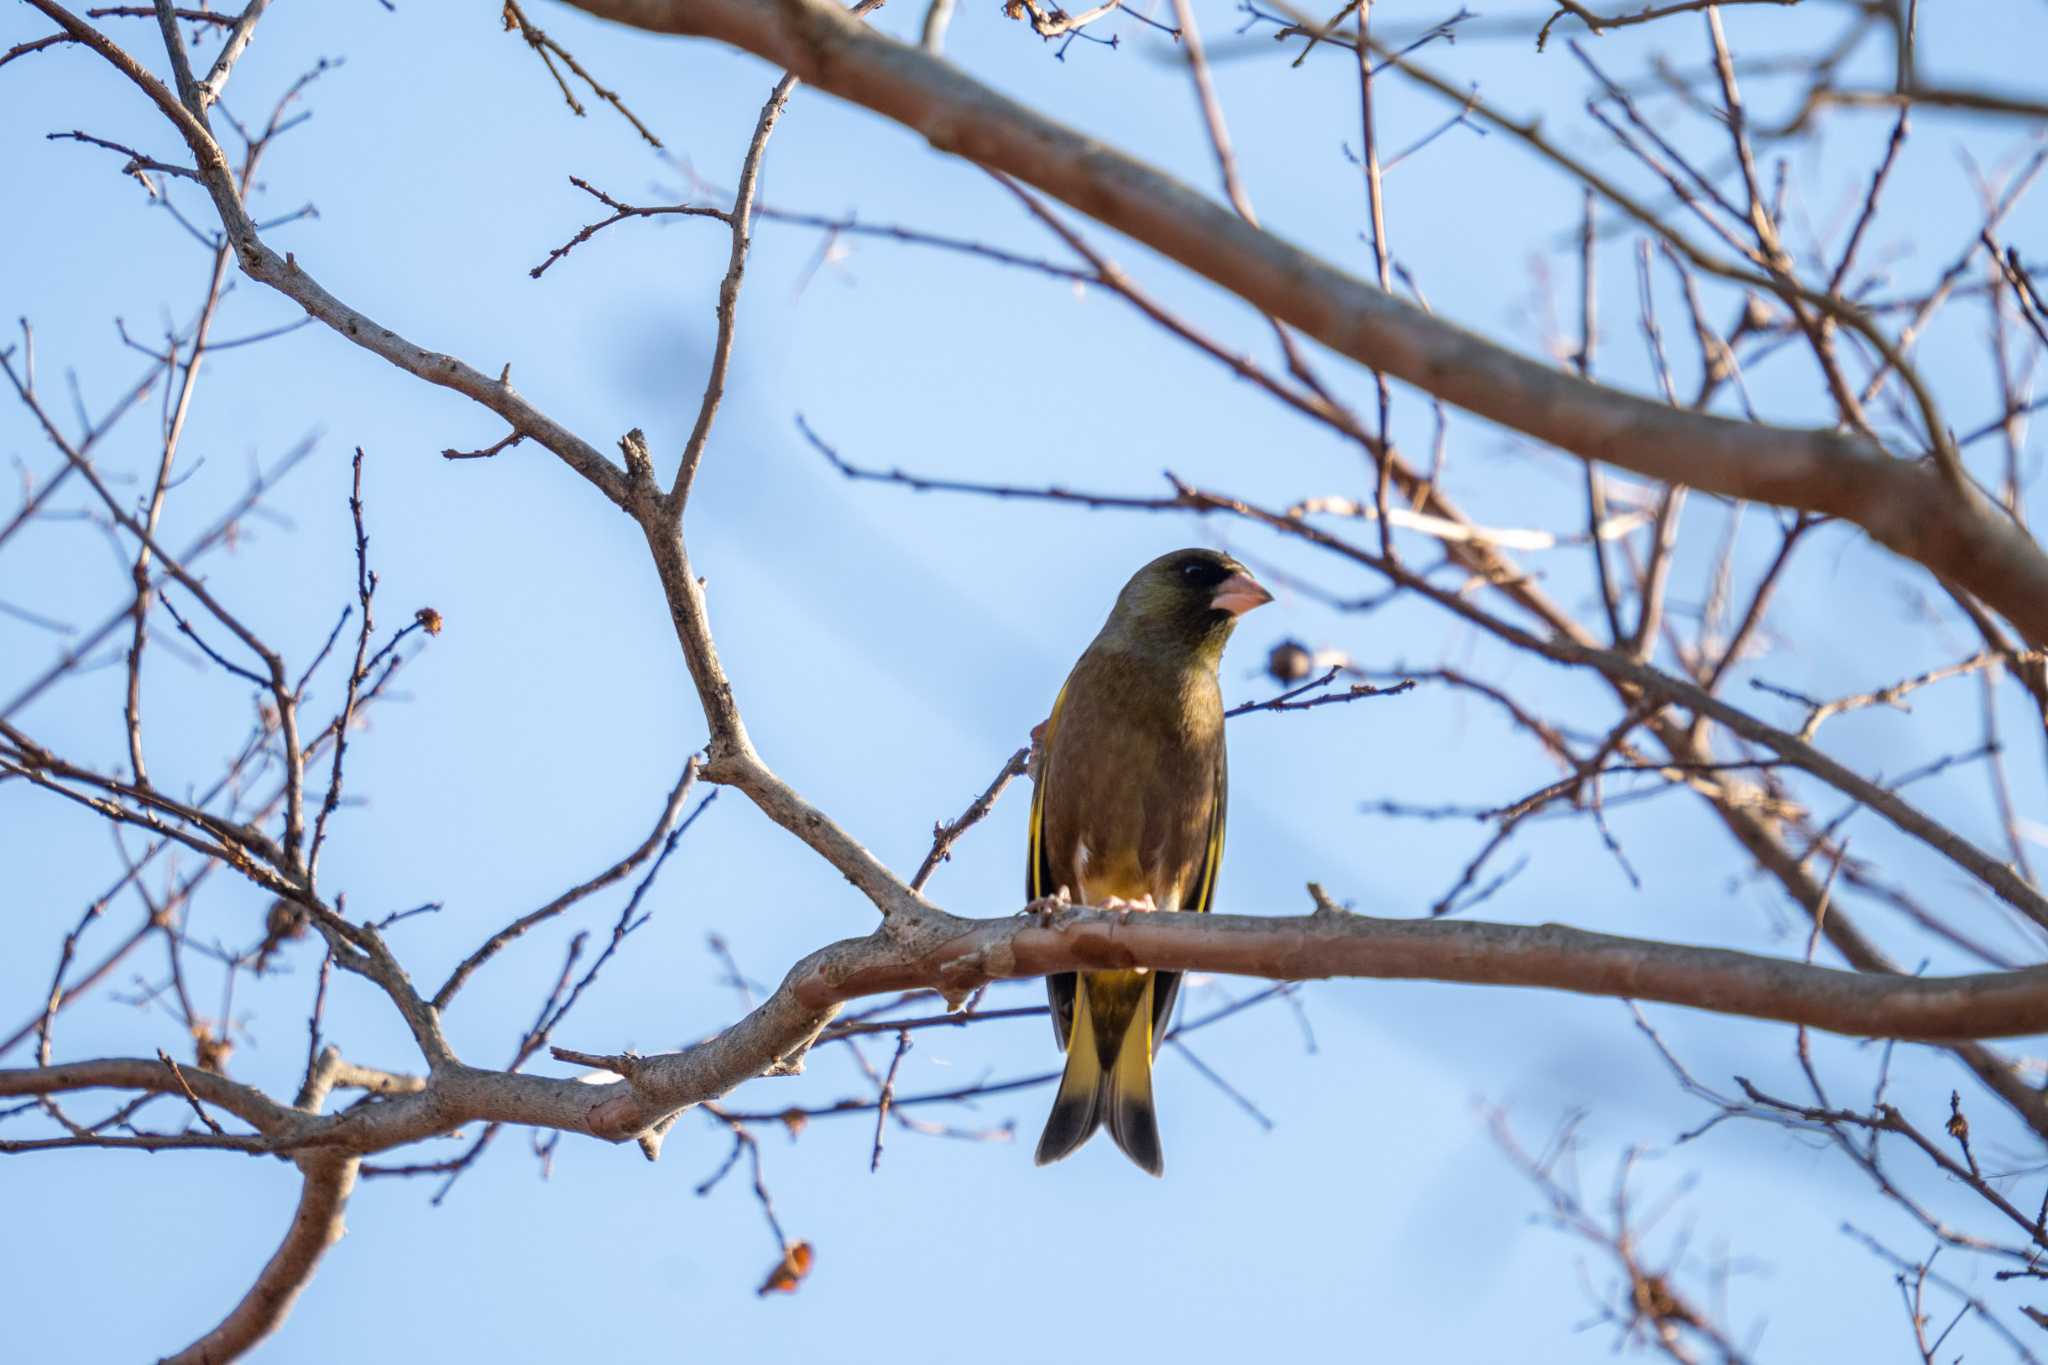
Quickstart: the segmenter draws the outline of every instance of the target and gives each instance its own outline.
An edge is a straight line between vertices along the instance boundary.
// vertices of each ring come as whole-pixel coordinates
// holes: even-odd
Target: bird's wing
[[[1193,894],[1181,907],[1183,912],[1206,913],[1211,909],[1223,852],[1227,809],[1227,748],[1218,736],[1214,799],[1201,872]],[[1183,974],[1177,972],[1161,972],[1156,974],[1153,1002],[1152,1034],[1155,1052],[1165,1036],[1178,995]]]
[[[1038,736],[1039,762],[1035,780],[1028,824],[1027,899],[1034,901],[1055,894],[1059,888],[1053,879],[1049,854],[1044,841],[1044,811],[1054,733],[1066,694],[1064,683],[1050,714]],[[1057,973],[1046,977],[1050,1009],[1057,1042],[1063,1050],[1066,1046],[1074,1008],[1077,985],[1075,973]]]

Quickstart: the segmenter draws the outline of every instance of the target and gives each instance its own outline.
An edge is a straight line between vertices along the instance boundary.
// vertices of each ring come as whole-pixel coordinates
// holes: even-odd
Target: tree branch
[[[1065,971],[1136,967],[1227,973],[1283,980],[1341,978],[1423,980],[1538,988],[1665,1003],[1860,1036],[1936,1042],[2018,1036],[2048,1031],[2048,967],[1950,977],[1912,977],[1839,970],[1741,952],[1628,938],[1548,925],[1373,918],[1335,911],[1292,917],[1138,915],[1045,905],[1035,914],[974,921],[926,909],[868,935],[828,946],[798,961],[768,1000],[716,1037],[676,1053],[601,1059],[623,1079],[607,1085],[443,1064],[415,1088],[329,1118],[283,1108],[247,1087],[195,1068],[181,1072],[196,1096],[248,1121],[267,1137],[265,1149],[371,1154],[480,1121],[556,1128],[616,1141],[632,1138],[678,1110],[713,1100],[755,1077],[792,1072],[840,1004],[859,997],[925,988],[959,998],[986,982]],[[156,1060],[112,1059],[0,1071],[0,1096],[35,1096],[102,1087],[173,1093],[179,1082]],[[565,1050],[557,1055],[590,1066],[588,1055]]]
[[[1889,548],[1964,586],[2011,619],[2031,644],[2048,644],[2048,558],[2023,529],[1975,489],[1957,493],[1932,465],[1895,458],[1869,440],[1840,432],[1772,427],[1681,410],[1563,373],[1440,321],[1262,230],[1159,170],[1010,100],[939,58],[881,35],[822,0],[568,0],[589,13],[645,30],[715,38],[762,56],[824,90],[872,110],[924,136],[934,146],[1034,185],[1161,253],[1360,363],[1395,376],[1466,410],[1581,456],[1714,493],[1822,513],[1855,522]]]
[[[728,221],[731,237],[728,268],[720,283],[716,307],[717,335],[698,411],[668,497],[679,515],[686,502],[724,393],[734,342],[738,298],[749,253],[752,209],[767,143],[798,80],[794,74],[785,74],[775,85],[761,111],[742,164]]]
[[[322,1257],[344,1234],[344,1212],[358,1173],[358,1158],[327,1154],[301,1159],[305,1179],[293,1219],[282,1242],[247,1293],[217,1326],[184,1349],[162,1360],[159,1365],[212,1365],[239,1357],[276,1330],[311,1279]]]
[[[622,474],[598,450],[530,405],[512,386],[504,372],[495,381],[452,355],[427,350],[377,323],[327,292],[291,255],[281,256],[264,243],[244,208],[229,164],[207,125],[156,78],[104,35],[53,0],[28,0],[31,5],[58,24],[71,37],[95,51],[138,87],[176,127],[193,153],[202,184],[210,194],[244,273],[281,293],[342,336],[414,376],[471,398],[559,457],[618,505],[625,503]]]

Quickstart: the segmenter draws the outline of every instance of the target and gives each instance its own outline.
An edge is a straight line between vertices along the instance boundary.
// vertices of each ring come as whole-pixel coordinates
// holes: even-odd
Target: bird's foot
[[[1027,904],[1019,914],[1034,917],[1042,923],[1048,923],[1057,915],[1072,905],[1071,895],[1066,887],[1062,886],[1054,894],[1042,897]]]
[[[1156,913],[1158,908],[1154,898],[1150,893],[1139,899],[1131,900],[1120,897],[1112,897],[1103,902],[1102,909],[1117,912],[1123,921],[1127,923],[1130,913]]]

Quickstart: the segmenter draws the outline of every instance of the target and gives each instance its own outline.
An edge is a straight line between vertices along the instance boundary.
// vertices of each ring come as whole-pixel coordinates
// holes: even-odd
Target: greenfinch
[[[1273,599],[1242,564],[1216,550],[1183,549],[1153,560],[1128,580],[1103,627],[1065,681],[1039,737],[1040,759],[1030,817],[1027,893],[1034,900],[1063,893],[1079,904],[1133,910],[1206,912],[1211,907],[1224,841],[1227,775],[1219,663],[1240,615]],[[1137,969],[1051,975],[1047,983],[1055,1034],[1066,1055],[1064,1072],[1035,1155],[1040,1166],[1068,1156],[1105,1123],[1120,1150],[1155,1177],[1164,1172],[1150,1069],[1176,1000],[1180,973]]]

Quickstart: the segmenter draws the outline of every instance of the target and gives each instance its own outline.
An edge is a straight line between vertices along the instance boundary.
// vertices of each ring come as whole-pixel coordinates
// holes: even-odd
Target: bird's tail
[[[1142,1169],[1158,1177],[1164,1170],[1154,1104],[1151,1074],[1153,975],[1118,972],[1085,974],[1078,983],[1064,1073],[1036,1152],[1036,1164],[1043,1165],[1062,1159],[1080,1147],[1106,1121],[1118,1147]]]

